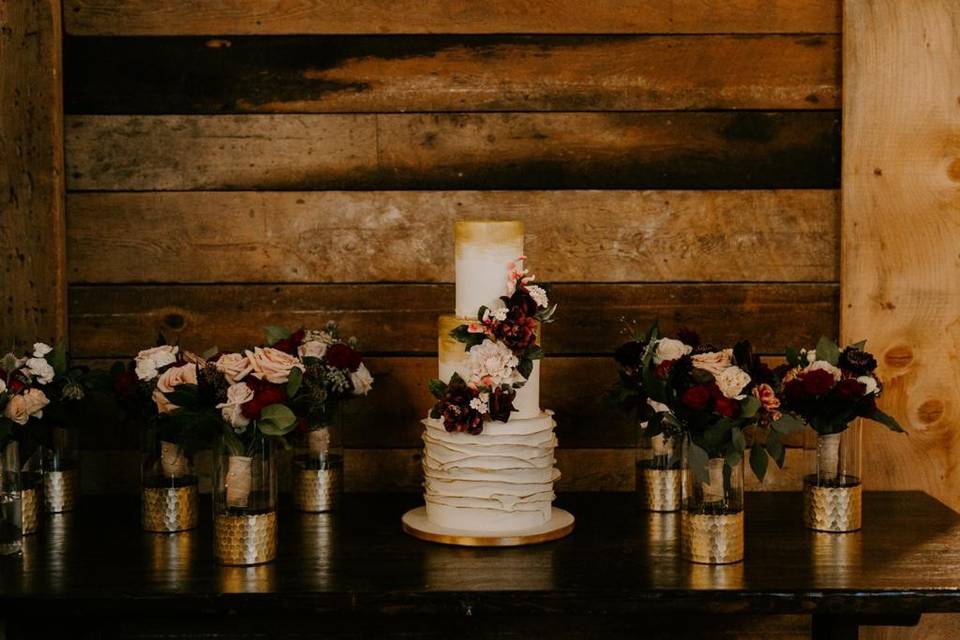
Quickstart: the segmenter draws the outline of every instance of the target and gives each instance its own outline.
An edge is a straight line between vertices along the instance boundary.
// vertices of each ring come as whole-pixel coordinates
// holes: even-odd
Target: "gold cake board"
[[[550,520],[535,528],[519,531],[493,534],[489,532],[472,532],[465,530],[446,528],[433,523],[427,519],[425,506],[420,506],[409,511],[401,518],[404,532],[419,539],[449,545],[480,547],[510,547],[537,544],[555,540],[565,537],[573,531],[575,521],[574,516],[565,510],[553,507]]]

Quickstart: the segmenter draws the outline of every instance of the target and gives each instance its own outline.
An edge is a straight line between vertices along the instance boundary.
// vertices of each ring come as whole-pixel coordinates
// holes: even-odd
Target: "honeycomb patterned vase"
[[[21,493],[22,525],[22,535],[29,535],[37,532],[39,528],[42,516],[43,498],[41,490],[35,487],[28,489],[24,489]]]
[[[804,503],[804,521],[807,528],[817,531],[836,533],[850,532],[860,530],[862,523],[862,485],[843,487],[822,487],[808,481],[804,485],[803,499]]]
[[[744,557],[744,528],[743,511],[730,514],[714,515],[683,512],[681,518],[681,547],[683,557],[692,562],[704,564],[726,564],[740,562]]]
[[[295,473],[294,497],[297,508],[301,511],[314,513],[334,511],[339,507],[343,490],[343,466],[318,470],[298,469]]]
[[[638,468],[640,484],[639,488],[641,508],[653,512],[674,512],[679,510],[681,505],[681,482],[682,472],[678,469],[662,469]]]
[[[170,487],[158,488],[144,487],[142,495],[142,526],[145,531],[167,533],[189,530],[195,528],[198,522],[198,488],[196,484],[179,487]]]
[[[215,555],[223,565],[254,565],[269,562],[275,559],[277,550],[277,522],[275,510],[264,513],[251,515],[232,515],[220,514],[216,515],[214,537]]]
[[[44,471],[43,476],[43,493],[47,513],[59,513],[72,511],[75,507],[79,494],[79,472],[75,469],[60,471]]]

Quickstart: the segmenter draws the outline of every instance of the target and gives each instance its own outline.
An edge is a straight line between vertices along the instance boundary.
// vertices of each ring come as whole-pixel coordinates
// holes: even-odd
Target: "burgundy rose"
[[[275,342],[272,346],[273,348],[288,354],[296,356],[298,352],[298,349],[303,342],[305,335],[305,330],[301,328],[293,333],[288,337]]]
[[[819,396],[828,392],[834,385],[836,381],[832,373],[822,369],[814,369],[801,374],[797,377],[802,383],[807,394],[814,396]]]
[[[8,387],[9,391],[14,394],[19,394],[27,388],[27,384],[19,377],[21,376],[15,374],[9,382]]]
[[[789,403],[797,404],[810,399],[811,395],[801,379],[797,378],[785,383],[783,390],[784,396]]]
[[[134,370],[130,367],[126,367],[113,381],[113,387],[116,394],[120,397],[129,399],[135,396],[137,392],[139,380]]]
[[[846,347],[840,355],[839,365],[841,369],[851,372],[857,376],[862,375],[867,375],[873,372],[877,366],[877,362],[873,355],[859,349],[855,349],[851,347]]]
[[[739,401],[722,396],[716,399],[714,408],[717,413],[728,418],[737,418],[740,414],[740,405]]]
[[[352,372],[356,372],[362,362],[362,355],[345,344],[339,343],[328,347],[324,356],[325,361],[331,366],[338,369],[347,369]]]
[[[835,391],[836,397],[843,400],[852,400],[862,397],[866,392],[867,386],[853,378],[842,379],[836,386]]]
[[[665,379],[669,376],[672,369],[676,361],[677,360],[665,360],[655,367],[655,376],[661,379]]]
[[[703,410],[710,406],[713,399],[710,385],[696,385],[685,390],[681,396],[681,402],[687,407],[694,410]]]
[[[505,390],[504,387],[496,387],[490,394],[488,399],[489,415],[492,420],[503,422],[508,421],[511,413],[515,410],[513,403],[516,396],[516,391],[508,389]]]
[[[479,434],[483,428],[483,416],[470,406],[470,402],[478,395],[476,391],[462,383],[460,384],[449,384],[443,397],[437,402],[432,413],[438,414],[442,420],[445,428],[448,432],[466,432],[473,435]]]
[[[700,336],[694,331],[688,328],[684,327],[678,330],[676,336],[678,340],[694,348],[700,347]]]
[[[251,420],[258,419],[263,408],[275,404],[282,403],[287,400],[286,385],[280,385],[262,382],[258,384],[252,382],[255,378],[251,377],[244,381],[254,389],[254,398],[241,406],[241,411],[244,417]]]
[[[644,343],[636,341],[631,341],[622,345],[615,351],[614,356],[617,363],[624,367],[635,368],[639,366],[646,347]]]

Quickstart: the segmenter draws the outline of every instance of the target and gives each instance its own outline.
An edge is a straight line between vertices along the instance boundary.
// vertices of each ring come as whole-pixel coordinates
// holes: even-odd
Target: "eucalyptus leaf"
[[[761,406],[759,399],[752,395],[748,395],[740,402],[741,413],[741,417],[746,418],[750,418],[755,417]]]
[[[751,448],[750,455],[750,466],[755,476],[762,482],[765,477],[768,465],[768,455],[765,449],[759,443],[755,443]]]
[[[818,342],[816,348],[816,355],[817,359],[826,361],[835,366],[839,364],[840,350],[836,342],[823,335]]]
[[[264,328],[268,344],[273,345],[281,340],[288,338],[291,334],[289,330],[281,326],[275,325],[269,325]]]
[[[785,358],[787,362],[791,367],[796,367],[801,365],[800,358],[799,350],[794,347],[787,347],[785,351]]]
[[[709,457],[706,450],[690,441],[688,449],[688,462],[690,469],[694,474],[697,480],[703,483],[710,483],[710,478],[708,469],[709,461]]]
[[[771,432],[767,437],[764,446],[770,456],[777,463],[778,467],[782,468],[785,460],[785,450],[777,432]]]
[[[734,450],[727,453],[725,457],[725,462],[728,467],[733,468],[740,464],[742,460],[742,452],[740,451]]]
[[[772,423],[772,429],[778,433],[787,434],[802,431],[806,426],[804,422],[792,414],[782,413],[779,419],[773,422]]]
[[[746,439],[741,429],[736,427],[732,429],[732,433],[731,437],[732,443],[736,451],[741,452],[745,450],[746,446]]]
[[[67,356],[65,344],[62,341],[54,346],[52,352],[46,357],[57,375],[63,375],[67,369]]]
[[[206,350],[201,354],[204,360],[207,360],[215,355],[219,352],[219,348],[215,345]]]
[[[288,397],[293,398],[301,387],[303,376],[302,370],[296,367],[290,369],[286,391]]]
[[[288,407],[282,404],[274,404],[263,408],[261,412],[261,417],[257,422],[257,426],[264,435],[271,436],[282,436],[291,431],[296,425],[297,421],[296,417]]]

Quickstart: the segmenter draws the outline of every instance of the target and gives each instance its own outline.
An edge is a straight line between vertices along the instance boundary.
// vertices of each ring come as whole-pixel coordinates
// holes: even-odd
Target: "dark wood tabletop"
[[[418,541],[400,532],[400,515],[419,501],[415,495],[348,495],[342,512],[332,515],[308,515],[286,510],[281,513],[279,558],[271,564],[246,568],[217,566],[212,557],[210,517],[194,532],[170,535],[143,533],[138,526],[138,504],[133,498],[87,498],[78,512],[53,518],[42,532],[26,539],[22,557],[0,558],[0,618],[46,609],[54,600],[60,612],[147,614],[162,607],[163,611],[286,613],[439,614],[528,613],[629,614],[654,610],[724,613],[912,614],[960,610],[960,517],[933,498],[918,492],[866,493],[863,531],[851,534],[817,534],[802,528],[799,493],[747,494],[746,562],[725,566],[691,565],[678,557],[678,517],[638,512],[630,494],[578,494],[561,496],[558,503],[577,515],[576,531],[565,540],[524,548],[500,549],[456,548]]]

